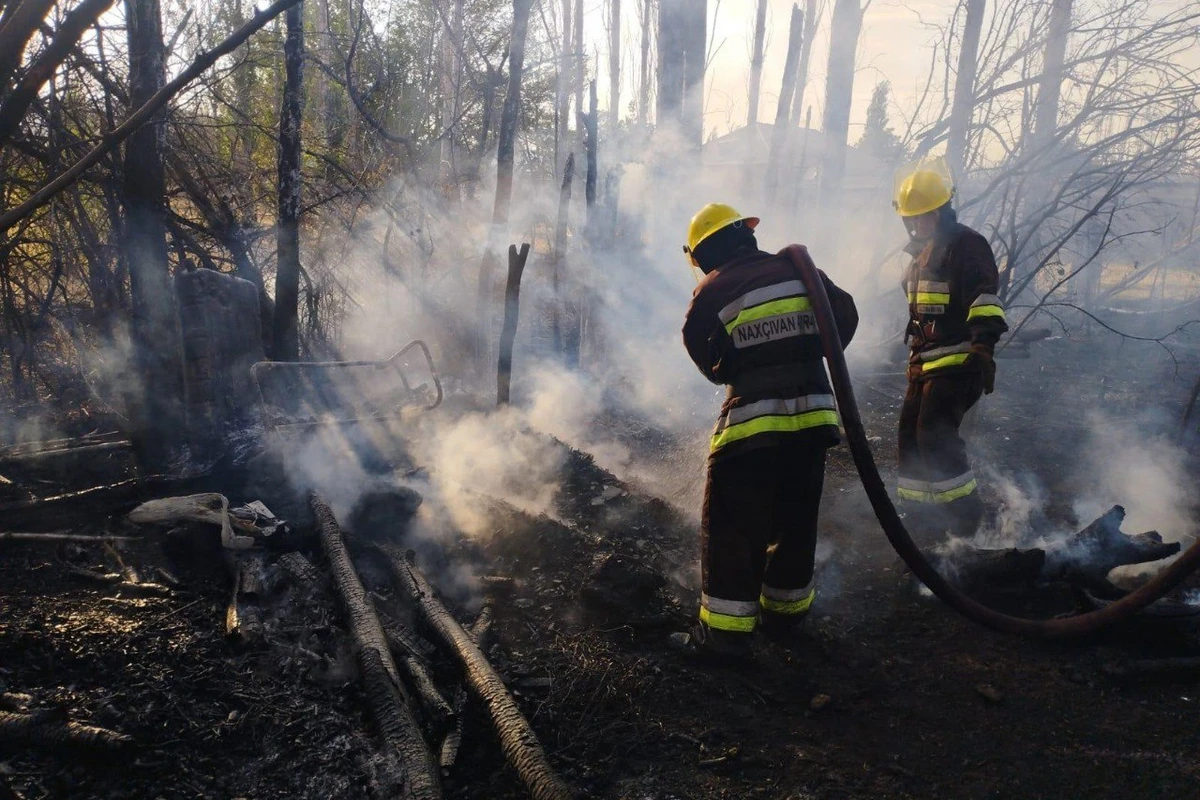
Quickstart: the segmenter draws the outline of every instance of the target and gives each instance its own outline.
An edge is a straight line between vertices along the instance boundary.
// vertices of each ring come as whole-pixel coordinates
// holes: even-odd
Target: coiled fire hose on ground
[[[1200,567],[1200,540],[1194,544],[1148,583],[1106,607],[1071,617],[1039,620],[1016,617],[996,611],[975,601],[941,576],[925,557],[907,532],[876,466],[857,406],[831,306],[818,271],[804,247],[792,245],[780,252],[792,261],[809,295],[851,454],[870,503],[892,547],[917,577],[935,596],[972,621],[1002,632],[1047,639],[1067,638],[1086,635],[1128,618],[1165,595]]]

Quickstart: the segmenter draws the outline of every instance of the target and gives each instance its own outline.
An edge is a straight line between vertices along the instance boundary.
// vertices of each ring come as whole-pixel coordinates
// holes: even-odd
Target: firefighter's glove
[[[994,390],[994,384],[996,369],[992,348],[985,345],[977,344],[972,347],[972,362],[979,368],[983,383],[983,394],[991,394]]]

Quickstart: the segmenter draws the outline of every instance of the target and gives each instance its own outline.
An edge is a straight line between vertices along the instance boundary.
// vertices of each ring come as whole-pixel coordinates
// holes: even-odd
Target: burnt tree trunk
[[[1043,72],[1035,108],[1034,139],[1037,144],[1044,144],[1053,137],[1057,129],[1057,119],[1064,72],[1064,63],[1067,40],[1069,35],[1073,0],[1053,0],[1043,64]]]
[[[298,311],[300,270],[299,225],[302,180],[301,171],[301,126],[303,103],[303,70],[304,50],[303,27],[303,3],[299,3],[286,10],[286,35],[284,47],[285,79],[280,115],[278,169],[277,273],[273,341],[273,358],[282,361],[296,361],[299,357]]]
[[[747,125],[753,127],[758,123],[759,108],[765,45],[765,34],[768,0],[758,0],[756,13],[749,87]],[[781,96],[780,103],[784,102]]]
[[[500,340],[500,350],[498,362],[498,382],[497,401],[498,405],[505,405],[509,403],[512,366],[513,349],[519,318],[519,299],[520,283],[530,248],[530,244],[524,243],[518,251],[515,245],[510,245],[508,257],[508,274],[506,287],[503,325]]]
[[[525,45],[532,0],[513,0],[514,16],[509,52],[509,74],[507,90],[502,110],[498,135],[497,158],[497,180],[492,223],[488,244],[481,263],[478,288],[476,321],[479,326],[477,353],[482,366],[489,352],[492,328],[491,297],[496,258],[494,250],[504,227],[508,221],[512,197],[515,143],[519,116]]]
[[[584,26],[584,15],[583,0],[575,0],[573,32],[574,39],[573,58],[573,79],[576,111],[582,113],[583,107],[583,91],[586,69],[586,54],[584,48],[583,30]],[[583,132],[579,128],[576,132],[576,139],[577,149],[582,146]]]
[[[514,12],[513,27],[509,53],[509,76],[507,90],[502,110],[498,136],[497,161],[497,185],[493,213],[493,224],[503,224],[507,222],[511,203],[515,141],[519,117],[521,85],[523,72],[525,43],[532,0],[513,0]]]
[[[835,214],[840,206],[844,177],[848,128],[852,98],[856,49],[861,30],[863,14],[859,0],[837,0],[832,16],[830,49],[827,68],[824,116],[822,126],[827,146],[822,167],[819,191],[822,207]]]
[[[660,0],[658,26],[658,56],[659,60],[657,110],[659,126],[675,124],[687,143],[698,148],[702,142],[703,126],[703,79],[704,75],[707,15],[707,0]]]
[[[947,154],[953,176],[960,181],[966,162],[966,153],[974,102],[974,88],[977,65],[977,53],[987,0],[968,0],[965,24],[959,57],[948,137]]]
[[[809,68],[809,64],[817,30],[817,19],[818,15],[816,0],[806,0],[806,7],[804,25],[804,39],[795,87],[793,95],[791,117],[795,124],[799,127],[804,116],[803,105]]]
[[[790,127],[789,117],[790,105],[786,99],[793,95],[803,41],[803,16],[798,5],[794,4],[791,13],[788,45],[782,82],[768,157],[768,170],[766,178],[767,198],[773,202],[776,198],[782,159],[786,149]]]
[[[641,24],[639,92],[637,106],[639,124],[646,125],[649,120],[649,111],[651,76],[650,44],[652,35],[651,26],[651,6],[652,0],[641,0]]]
[[[556,169],[560,168],[564,162],[563,153],[571,149],[568,143],[569,134],[570,90],[573,72],[571,52],[573,44],[571,27],[572,23],[572,0],[562,0],[562,37],[558,63],[558,73],[556,77],[556,136],[555,140],[556,156]]]
[[[570,153],[563,172],[558,208],[551,276],[553,303],[551,318],[551,326],[552,346],[555,354],[560,358],[564,356],[562,329],[564,313],[561,291],[562,275],[566,262],[567,232],[569,217],[569,205],[571,197],[575,165],[574,154]]]
[[[124,249],[129,264],[132,301],[132,333],[134,360],[140,377],[130,382],[131,440],[142,464],[152,472],[166,468],[174,433],[180,430],[181,362],[180,334],[171,287],[165,232],[166,207],[163,156],[165,140],[165,121],[162,112],[130,135],[125,147],[122,192],[125,209]],[[158,0],[126,0],[127,33],[129,50],[129,98],[131,108],[140,108],[165,85],[164,51]]]
[[[609,73],[610,90],[609,107],[609,136],[615,136],[617,132],[620,112],[619,102],[620,92],[621,0],[609,0],[610,4]]]

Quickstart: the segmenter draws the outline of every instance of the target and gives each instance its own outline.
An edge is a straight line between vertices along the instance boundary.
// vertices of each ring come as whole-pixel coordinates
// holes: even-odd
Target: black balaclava
[[[957,222],[957,215],[951,203],[947,202],[942,206],[937,209],[938,213],[938,218],[937,225],[934,236],[939,237],[951,231]],[[915,241],[915,217],[903,217],[902,219],[911,240]]]
[[[758,248],[756,239],[752,229],[743,222],[729,225],[712,234],[699,244],[692,253],[701,270],[706,274],[740,256],[757,252]]]

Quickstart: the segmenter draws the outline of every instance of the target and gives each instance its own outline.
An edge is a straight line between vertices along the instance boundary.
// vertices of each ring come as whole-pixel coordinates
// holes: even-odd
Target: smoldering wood
[[[75,746],[105,749],[120,749],[130,745],[135,741],[130,736],[101,727],[82,724],[65,719],[60,712],[22,713],[0,710],[0,742],[17,746],[48,747]]]
[[[1029,587],[1054,582],[1066,583],[1086,590],[1098,590],[1107,595],[1118,592],[1107,579],[1108,573],[1119,567],[1158,561],[1176,555],[1181,549],[1180,543],[1164,543],[1160,535],[1153,531],[1132,535],[1119,530],[1126,513],[1118,504],[1067,540],[1043,548],[1001,549],[960,548],[940,558],[939,570],[958,585],[968,588]]]
[[[503,324],[500,339],[497,372],[497,404],[501,406],[508,404],[510,397],[513,351],[519,318],[519,306],[520,284],[530,249],[530,244],[522,243],[519,252],[515,245],[510,245],[508,252],[508,272],[506,285]]]
[[[433,730],[438,733],[446,731],[454,723],[455,711],[438,690],[429,668],[429,657],[435,652],[435,648],[377,605],[376,610],[391,652],[398,666],[407,676],[419,702]]]
[[[1060,547],[1047,548],[1045,575],[1049,579],[1058,579],[1085,586],[1108,587],[1107,574],[1117,567],[1154,562],[1177,554],[1181,548],[1180,543],[1164,543],[1161,536],[1155,531],[1132,535],[1122,532],[1120,528],[1127,513],[1121,505],[1115,505]]]
[[[401,623],[390,613],[385,609],[384,602],[379,595],[372,593],[372,597],[375,602],[376,610],[390,647],[394,650],[398,649],[427,663],[437,651],[436,646],[426,640],[408,626]]]
[[[412,701],[401,680],[376,613],[354,568],[340,528],[329,506],[315,493],[310,493],[309,502],[315,516],[336,589],[349,622],[363,678],[369,707],[384,740],[399,756],[405,768],[405,779],[409,796],[417,798],[442,798],[438,767],[423,738],[412,708]]]
[[[289,552],[282,555],[276,560],[275,565],[295,584],[315,589],[319,587],[323,579],[322,575],[304,555],[298,552]]]
[[[535,800],[565,800],[574,796],[571,790],[553,770],[534,732],[520,711],[502,679],[468,634],[436,597],[431,586],[413,563],[411,553],[401,560],[389,559],[395,576],[406,593],[417,606],[423,618],[450,650],[463,669],[470,688],[486,705],[506,758],[516,771]]]
[[[231,598],[227,606],[225,620],[225,636],[240,646],[253,645],[262,639],[264,631],[261,601],[266,594],[267,577],[265,573],[265,561],[260,553],[238,555],[234,560]]]

